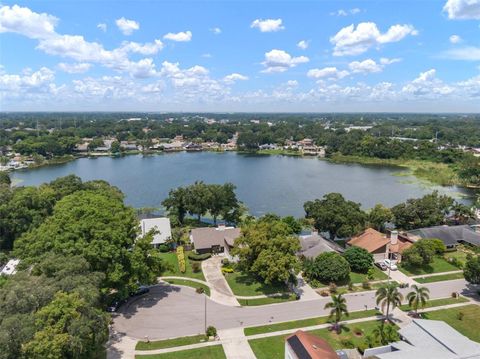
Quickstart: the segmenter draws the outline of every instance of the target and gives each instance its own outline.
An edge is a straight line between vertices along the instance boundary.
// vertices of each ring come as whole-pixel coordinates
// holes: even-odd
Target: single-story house
[[[402,328],[398,332],[403,340],[384,346],[365,350],[363,358],[392,359],[434,358],[441,359],[480,358],[480,344],[469,339],[444,322],[435,320],[415,319],[411,323]]]
[[[407,236],[400,234],[396,231],[392,231],[387,234],[384,234],[372,228],[368,228],[361,234],[353,238],[347,242],[347,246],[355,246],[363,248],[373,255],[375,262],[379,262],[385,259],[394,259],[400,261],[401,259],[401,253],[406,249],[412,246],[415,241]]]
[[[320,254],[324,252],[330,252],[334,251],[341,252],[343,248],[319,235],[318,232],[313,232],[309,235],[303,235],[299,236],[299,240],[301,248],[299,252],[297,253],[299,256],[303,256],[307,258],[315,258]]]
[[[197,253],[201,254],[206,253],[222,253],[226,251],[228,256],[230,248],[233,248],[234,241],[240,236],[241,232],[239,228],[227,227],[224,225],[220,225],[216,228],[210,227],[192,229],[190,235],[190,239]]]
[[[407,234],[411,239],[417,240],[427,238],[436,238],[442,240],[446,247],[450,249],[455,248],[458,244],[465,243],[476,246],[480,246],[480,232],[477,232],[475,226],[465,225],[453,226],[441,225],[443,226],[438,226],[416,229],[417,230],[408,231]]]
[[[157,218],[153,218],[141,219],[140,223],[142,234],[142,236],[149,232],[150,230],[154,229],[158,232],[153,236],[152,245],[157,248],[160,244],[164,243],[171,238],[171,228],[170,219],[165,217],[161,217]]]
[[[328,342],[321,338],[303,331],[299,330],[294,333],[285,339],[285,359],[339,359],[340,357],[334,349],[330,345]]]

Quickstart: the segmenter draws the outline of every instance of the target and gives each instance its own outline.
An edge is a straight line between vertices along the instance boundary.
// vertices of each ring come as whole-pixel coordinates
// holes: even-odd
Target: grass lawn
[[[243,306],[257,306],[262,305],[279,303],[291,301],[295,301],[297,297],[293,294],[284,294],[280,296],[254,299],[237,299],[239,303]]]
[[[357,347],[364,343],[364,337],[372,332],[375,327],[378,326],[379,321],[369,321],[367,322],[359,323],[344,327],[340,335],[332,332],[327,329],[321,329],[308,332],[318,336],[319,336],[326,340],[335,349],[347,348],[346,341],[350,341],[351,345]],[[266,338],[250,340],[249,343],[257,359],[285,358],[284,345],[284,340],[286,336],[280,335]],[[364,333],[358,336],[352,332],[355,327]]]
[[[408,267],[400,264],[399,269],[401,271],[405,274],[409,276],[438,273],[445,272],[456,271],[460,269],[449,263],[443,258],[438,256],[434,258],[432,263],[426,266],[418,267]]]
[[[222,345],[215,345],[202,348],[186,350],[168,353],[161,354],[147,355],[136,355],[135,358],[142,359],[189,359],[193,358],[198,359],[226,359],[225,353],[224,353]]]
[[[203,284],[188,280],[189,279],[169,279],[165,281],[171,284],[173,284],[182,285],[191,287],[195,289],[199,288],[203,288],[204,292],[207,296],[210,296],[210,288],[207,286]]]
[[[460,298],[446,298],[431,300],[427,301],[427,302],[424,308],[427,308],[446,305],[469,302],[469,300],[463,297],[458,297]],[[405,304],[399,307],[403,311],[409,311],[413,309],[407,304]],[[419,308],[419,310],[423,309],[423,308]]]
[[[463,279],[464,277],[463,271],[459,273],[453,273],[441,275],[427,277],[421,278],[415,278],[415,280],[419,283],[429,283],[434,282],[451,280],[458,279]]]
[[[251,335],[274,332],[284,330],[299,328],[323,324],[327,323],[329,318],[328,316],[322,316],[324,317],[310,318],[301,320],[285,322],[273,324],[254,327],[246,328],[244,330],[245,335]],[[375,310],[369,310],[365,311],[358,311],[350,313],[349,317],[344,317],[344,320],[349,320],[370,317],[380,313]]]
[[[182,346],[186,345],[195,344],[206,341],[206,336],[202,334],[203,335],[190,336],[164,340],[147,342],[141,341],[137,342],[135,350],[151,350],[167,348]]]
[[[473,341],[480,342],[480,333],[479,329],[480,317],[480,307],[473,304],[460,307],[448,309],[443,309],[422,314],[423,318],[427,319],[444,321],[448,324]],[[463,319],[459,321],[458,314],[460,311],[464,315]]]
[[[230,287],[235,295],[244,296],[256,296],[256,295],[280,293],[288,292],[288,288],[284,285],[269,285],[261,282],[256,278],[252,275],[245,273],[236,271],[232,273],[226,273],[225,277]]]
[[[350,278],[353,284],[354,283],[361,283],[367,279],[367,274],[352,272],[350,274]],[[384,280],[388,279],[388,278],[387,274],[379,269],[378,267],[374,266],[374,276],[372,280],[371,278],[371,281]]]
[[[177,257],[175,252],[169,252],[167,253],[161,253],[162,259],[171,266],[172,270],[167,271],[163,273],[163,276],[177,276],[194,278],[202,280],[205,280],[202,270],[196,273],[193,272],[190,259],[188,257],[189,252],[185,252],[186,268],[186,273],[181,273],[179,269],[178,264]]]

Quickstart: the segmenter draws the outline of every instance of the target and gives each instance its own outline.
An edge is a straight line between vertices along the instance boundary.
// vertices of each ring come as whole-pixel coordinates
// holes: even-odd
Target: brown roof
[[[196,228],[191,230],[191,237],[193,242],[196,249],[210,249],[212,246],[217,245],[223,247],[225,246],[225,241],[226,239],[228,244],[233,243],[234,240],[239,237],[241,233],[239,228],[228,227],[218,228],[213,228]]]
[[[338,359],[339,357],[335,351],[326,341],[321,338],[305,332],[300,329],[293,334],[285,339],[289,345],[299,359]]]
[[[404,241],[406,242],[399,241],[398,243],[390,246],[389,250],[393,253],[403,253],[404,250],[412,246],[413,244],[412,242]]]
[[[347,244],[360,247],[365,249],[371,253],[389,243],[390,241],[385,235],[371,228],[368,228],[360,235],[352,238]]]

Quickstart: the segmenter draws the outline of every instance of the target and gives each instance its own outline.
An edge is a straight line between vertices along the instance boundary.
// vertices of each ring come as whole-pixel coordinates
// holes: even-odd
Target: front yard
[[[198,288],[202,288],[204,293],[208,296],[210,296],[210,289],[207,285],[186,279],[166,279],[165,281],[171,284],[178,285],[188,286],[193,288],[197,290]]]
[[[430,283],[440,281],[445,281],[458,279],[462,279],[465,277],[464,276],[463,272],[456,272],[458,273],[453,273],[438,275],[426,277],[423,277],[415,278],[415,281],[419,283]]]
[[[417,308],[421,311],[422,309],[434,307],[454,304],[470,302],[467,298],[463,297],[459,297],[457,298],[448,298],[436,299],[427,301],[427,302],[424,308]],[[399,307],[402,311],[408,311],[406,312],[413,310],[407,303]]]
[[[365,336],[371,334],[375,327],[379,326],[379,321],[374,320],[366,322],[358,323],[345,326],[340,334],[338,336],[335,332],[331,332],[328,328],[310,331],[308,332],[324,339],[335,349],[350,348],[364,346]],[[257,358],[258,359],[285,358],[284,340],[289,335],[281,335],[278,336],[249,340],[249,343]],[[354,333],[354,332],[361,332],[360,336]]]
[[[282,295],[271,297],[252,299],[237,299],[240,305],[245,306],[256,306],[260,305],[273,304],[296,300],[296,296],[293,294],[282,294]]]
[[[287,286],[283,284],[271,285],[263,283],[258,279],[254,276],[248,273],[240,272],[236,271],[232,273],[225,273],[225,278],[232,291],[235,295],[242,296],[253,296],[288,292]]]
[[[163,276],[176,276],[193,278],[203,280],[205,280],[202,270],[200,268],[200,271],[195,273],[193,270],[192,265],[193,261],[191,261],[188,257],[189,252],[185,252],[186,269],[185,273],[180,272],[179,268],[178,263],[177,257],[175,252],[169,252],[167,253],[161,253],[161,257],[171,268],[171,269],[163,273]],[[202,262],[197,262],[200,264]]]
[[[161,340],[157,341],[152,341],[148,342],[142,341],[137,342],[135,350],[151,350],[167,348],[175,347],[193,344],[201,343],[206,341],[206,336],[202,334],[202,335],[189,336],[172,339]]]
[[[226,359],[226,357],[222,345],[213,345],[215,346],[202,347],[202,348],[186,350],[168,353],[161,354],[145,355],[136,355],[135,358],[138,359],[189,359],[193,358],[198,359]]]
[[[433,260],[431,264],[425,266],[419,267],[411,267],[404,265],[400,264],[398,269],[408,276],[413,276],[417,275],[439,273],[445,272],[456,271],[460,269],[455,266],[447,262],[444,258],[436,256]]]
[[[480,306],[473,304],[460,307],[429,312],[422,314],[423,318],[427,319],[444,321],[448,324],[473,341],[480,342],[480,333],[479,329],[480,317]]]

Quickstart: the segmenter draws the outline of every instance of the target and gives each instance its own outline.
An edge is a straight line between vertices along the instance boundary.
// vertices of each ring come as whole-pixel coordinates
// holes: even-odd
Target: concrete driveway
[[[146,335],[151,339],[164,339],[201,333],[205,332],[205,316],[207,326],[212,325],[221,330],[239,327],[257,325],[315,317],[328,314],[324,307],[330,298],[322,298],[306,301],[298,301],[255,307],[235,307],[222,305],[212,301],[202,294],[197,294],[194,289],[186,287],[177,287],[164,284],[160,284],[151,288],[150,293],[125,305],[114,319],[114,328],[117,332],[138,339],[144,339]],[[431,299],[437,298],[450,297],[452,292],[458,292],[468,295],[475,292],[476,287],[470,287],[464,279],[426,284],[430,291]],[[349,311],[356,311],[365,309],[365,304],[369,310],[375,307],[375,291],[345,295]],[[406,288],[401,290],[404,295],[411,290]]]
[[[226,280],[221,271],[222,261],[223,257],[218,256],[214,256],[202,262],[202,270],[211,290],[210,296],[212,300],[218,303],[223,304],[229,306],[240,306],[240,305],[228,284]]]

